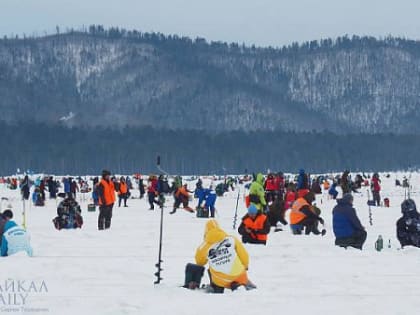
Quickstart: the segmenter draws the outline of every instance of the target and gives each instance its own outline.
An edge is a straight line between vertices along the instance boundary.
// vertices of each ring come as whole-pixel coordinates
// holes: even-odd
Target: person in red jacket
[[[285,200],[285,208],[286,210],[292,207],[293,204],[297,197],[297,195],[295,191],[294,191],[292,187],[288,186],[286,195]]]
[[[159,207],[160,205],[160,204],[158,200],[156,200],[156,197],[159,195],[157,187],[158,185],[158,180],[156,176],[154,175],[150,175],[152,176],[149,176],[147,189],[148,199],[150,206],[149,210],[154,210],[154,204],[157,204]]]
[[[380,206],[381,199],[380,194],[381,187],[380,184],[379,174],[377,173],[375,173],[372,178],[371,189],[372,189],[373,199],[378,207],[379,206]]]
[[[103,170],[102,174],[102,178],[98,184],[97,189],[99,203],[99,207],[98,228],[100,230],[109,229],[111,225],[112,213],[113,206],[115,201],[115,196],[114,185],[110,178],[111,173],[107,170]]]
[[[266,193],[265,198],[268,204],[274,200],[275,195],[279,194],[280,187],[280,183],[278,177],[271,173],[268,175],[264,185],[265,191]]]
[[[258,210],[254,204],[251,204],[248,209],[248,213],[242,218],[242,221],[238,229],[238,233],[242,235],[242,243],[262,244],[266,245],[267,240],[270,229],[270,223],[266,215],[258,212]]]

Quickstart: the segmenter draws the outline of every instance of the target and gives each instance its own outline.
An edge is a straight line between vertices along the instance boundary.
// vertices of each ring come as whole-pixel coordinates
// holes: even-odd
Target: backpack
[[[200,288],[201,280],[203,276],[205,268],[202,266],[190,263],[188,263],[185,269],[185,273],[184,288],[192,289]]]

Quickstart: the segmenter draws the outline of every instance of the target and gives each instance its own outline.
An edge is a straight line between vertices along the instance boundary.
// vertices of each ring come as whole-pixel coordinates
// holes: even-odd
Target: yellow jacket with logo
[[[249,255],[241,242],[236,237],[226,234],[219,226],[216,220],[209,220],[206,225],[203,242],[197,249],[195,257],[197,264],[203,266],[209,263],[209,269],[213,283],[221,287],[229,288],[231,283],[240,279],[246,279],[246,270],[248,269],[249,259]]]

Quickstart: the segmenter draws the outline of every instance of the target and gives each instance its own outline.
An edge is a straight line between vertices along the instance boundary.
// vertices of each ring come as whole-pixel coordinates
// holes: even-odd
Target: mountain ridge
[[[420,134],[420,125],[416,123],[420,117],[420,91],[420,42],[390,37],[380,40],[370,37],[346,37],[296,44],[277,49],[249,47],[218,42],[207,43],[204,39],[195,39],[151,33],[143,33],[115,28],[106,30],[100,26],[91,26],[88,32],[72,32],[37,38],[11,39],[0,39],[0,108],[4,121],[11,122],[32,120],[39,123],[62,124],[73,127],[93,127],[98,126],[116,128],[150,126],[169,129],[193,129],[220,132],[239,130],[330,131],[336,133],[373,133]]]

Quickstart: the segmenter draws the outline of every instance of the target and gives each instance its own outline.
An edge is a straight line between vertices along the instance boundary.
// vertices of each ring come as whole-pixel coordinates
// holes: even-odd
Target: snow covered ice
[[[97,231],[97,212],[87,212],[88,199],[80,202],[84,221],[82,229],[57,231],[51,221],[56,215],[56,201],[47,199],[45,208],[27,204],[27,226],[31,236],[34,258],[19,255],[0,259],[0,294],[5,294],[5,282],[22,281],[46,284],[47,290],[28,293],[25,313],[74,314],[230,314],[417,314],[420,310],[420,248],[406,247],[402,251],[396,237],[396,220],[401,216],[400,205],[404,198],[404,188],[395,186],[395,178],[402,179],[403,174],[393,174],[388,178],[381,174],[382,186],[381,197],[390,199],[390,208],[372,206],[373,226],[369,225],[366,187],[362,187],[361,194],[354,194],[354,204],[362,223],[369,233],[363,250],[336,248],[332,231],[331,213],[336,201],[328,199],[326,193],[317,196],[317,204],[321,209],[327,231],[326,236],[292,235],[287,226],[280,232],[270,234],[267,246],[246,244],[250,257],[249,278],[258,286],[257,290],[248,291],[241,289],[234,292],[226,290],[224,295],[212,295],[180,288],[183,284],[185,264],[194,261],[195,249],[202,243],[205,220],[180,209],[173,215],[167,215],[172,207],[165,207],[163,244],[162,283],[154,286],[158,250],[160,210],[150,211],[146,199],[128,199],[128,208],[114,206],[111,230]],[[237,195],[237,190],[218,198],[216,203],[217,213],[216,218],[226,232],[239,236],[232,227]],[[10,203],[13,207],[16,223],[22,223],[22,203],[19,192],[10,190],[0,184],[0,195],[10,200],[3,202],[3,208]],[[412,174],[412,199],[420,206],[420,174]],[[243,199],[244,189],[241,185],[241,197],[239,205],[237,227],[246,210]],[[0,305],[0,313],[25,312],[18,306]],[[375,251],[374,244],[380,233],[384,239],[384,249],[380,252]],[[167,197],[167,205],[172,205],[173,197]],[[201,283],[209,283],[206,272]],[[195,182],[189,182],[189,188],[193,189]],[[137,198],[138,190],[132,194]]]

